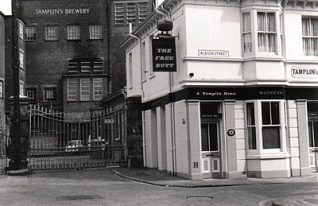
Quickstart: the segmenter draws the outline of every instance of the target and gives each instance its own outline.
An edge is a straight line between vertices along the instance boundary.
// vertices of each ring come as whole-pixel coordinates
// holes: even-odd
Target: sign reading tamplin
[[[156,72],[175,72],[176,70],[176,55],[175,42],[175,38],[173,37],[164,37],[166,38],[153,39],[152,42],[153,65],[153,71]]]

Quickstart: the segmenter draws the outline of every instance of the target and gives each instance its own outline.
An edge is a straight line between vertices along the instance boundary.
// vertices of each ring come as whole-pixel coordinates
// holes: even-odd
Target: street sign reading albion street
[[[175,38],[173,37],[164,37],[166,38],[153,39],[152,42],[153,62],[153,71],[156,72],[175,72],[176,70],[176,55],[175,42]]]

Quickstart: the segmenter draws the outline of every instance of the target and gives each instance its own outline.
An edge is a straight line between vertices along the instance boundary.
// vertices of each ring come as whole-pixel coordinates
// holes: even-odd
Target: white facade
[[[222,1],[166,0],[149,19],[125,40],[127,71],[127,98],[139,96],[142,100],[143,108],[144,163],[146,167],[155,168],[192,179],[213,178],[234,178],[246,175],[254,177],[284,177],[308,175],[317,170],[318,126],[318,72],[318,8],[315,1],[310,2],[298,1],[248,1]],[[157,22],[163,19],[169,19],[174,23],[171,35],[176,37],[177,72],[152,72],[152,53],[151,39],[158,35]]]

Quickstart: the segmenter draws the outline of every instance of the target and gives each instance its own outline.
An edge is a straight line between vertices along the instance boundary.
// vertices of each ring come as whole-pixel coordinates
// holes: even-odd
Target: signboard
[[[229,57],[229,51],[221,50],[211,50],[199,49],[198,52],[198,56],[201,57]]]
[[[318,67],[316,66],[292,66],[290,69],[291,75],[292,77],[297,78],[307,79],[318,78]]]
[[[90,13],[90,9],[88,8],[64,8],[66,9],[58,8],[50,8],[48,9],[35,9],[35,14],[38,15],[71,15],[84,14],[88,14]]]
[[[169,37],[165,38],[153,39],[152,41],[153,71],[156,72],[175,72],[176,70],[176,55],[175,42],[175,38],[173,37]]]

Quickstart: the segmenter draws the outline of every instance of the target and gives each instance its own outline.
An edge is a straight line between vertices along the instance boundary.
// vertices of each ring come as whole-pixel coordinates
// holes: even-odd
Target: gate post
[[[22,174],[29,172],[28,169],[28,162],[27,158],[29,145],[29,119],[28,112],[29,98],[25,96],[20,96],[19,106],[20,110],[20,113],[18,121],[20,121],[18,125],[19,125],[18,131],[15,131],[15,129],[11,124],[10,129],[11,145],[9,145],[10,151],[9,158],[10,158],[8,170],[7,172],[9,175]],[[10,112],[14,112],[14,106],[12,101],[11,107],[12,111]]]

